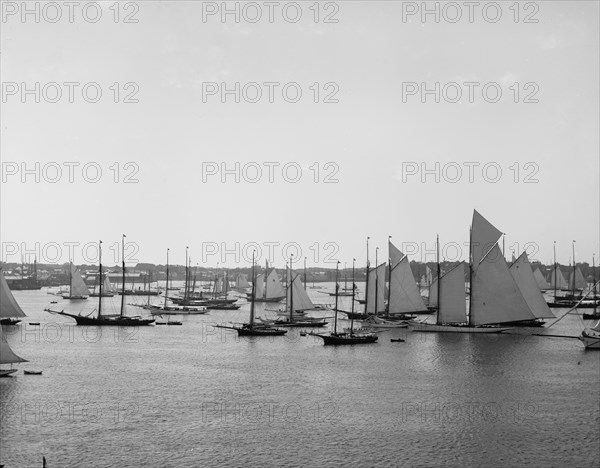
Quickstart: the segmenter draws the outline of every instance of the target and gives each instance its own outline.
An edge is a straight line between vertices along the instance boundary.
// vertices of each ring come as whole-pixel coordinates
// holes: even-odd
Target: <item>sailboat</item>
[[[247,279],[247,275],[246,274],[238,273],[235,280],[235,285],[233,289],[238,292],[246,293],[250,287],[250,285]]]
[[[363,325],[372,328],[404,328],[408,327],[408,323],[401,321],[392,321],[381,318],[379,315],[385,313],[389,319],[389,313],[384,300],[385,292],[386,262],[378,266],[369,272],[367,282],[367,290],[365,306],[365,312],[368,317],[362,321]],[[406,264],[416,292],[419,299],[418,291],[408,264]],[[398,256],[403,257],[399,250],[395,254],[395,260],[399,260]],[[398,300],[398,295],[394,292],[394,300]],[[377,255],[378,249],[377,247],[375,263],[377,264],[378,260]],[[391,288],[388,288],[388,299],[390,295]],[[396,273],[401,272],[401,270],[396,270]]]
[[[264,274],[259,275],[256,279],[256,287],[253,282],[253,291],[255,291],[255,297],[252,298],[256,302],[279,302],[286,297],[285,292],[275,268],[273,268],[269,271],[268,261],[267,260]]]
[[[153,304],[147,307],[151,312],[152,315],[178,315],[185,314],[189,315],[193,314],[198,315],[207,313],[208,311],[200,306],[200,304],[196,305],[168,305],[169,297],[168,292],[170,288],[168,287],[169,281],[169,248],[167,248],[166,278],[166,286],[163,305]],[[187,263],[187,249],[186,251],[186,265]],[[170,300],[174,302],[174,297]]]
[[[22,358],[14,353],[5,339],[3,333],[1,325],[0,328],[0,365],[8,364],[12,365],[10,369],[4,369],[0,368],[0,378],[11,374],[17,371],[17,369],[11,368],[13,364],[21,362],[28,362],[27,360]]]
[[[541,292],[546,292],[550,287],[549,283],[548,283],[539,269],[540,268],[536,268],[533,273],[536,281]]]
[[[14,325],[20,322],[26,315],[14,298],[14,297],[0,268],[0,324],[5,325]]]
[[[597,287],[598,285],[596,281],[595,270],[595,258],[593,255],[593,269],[592,267],[593,275],[593,285],[587,293],[592,293],[592,297],[591,306],[594,309],[592,314],[583,313],[583,320],[593,320],[600,319],[600,314],[597,310],[597,306],[599,305],[598,294]]]
[[[66,313],[64,311],[48,311],[70,317],[76,320],[77,325],[115,326],[142,326],[154,324],[154,318],[143,318],[140,316],[128,316],[124,315],[125,297],[124,291],[125,283],[125,274],[126,268],[124,250],[124,241],[125,235],[122,236],[122,273],[120,311],[119,315],[102,315],[102,279],[103,275],[101,259],[102,249],[101,250],[102,241],[99,242],[99,274],[101,279],[100,284],[100,291],[98,299],[98,311],[96,317],[78,315]]]
[[[267,321],[263,320],[263,323],[268,323],[272,325],[286,327],[321,327],[325,326],[327,322],[321,318],[308,317],[303,314],[307,310],[314,309],[314,305],[306,292],[298,274],[294,274],[291,268],[292,262],[290,258],[290,267],[287,272],[286,305],[284,311],[287,317],[273,321]]]
[[[105,276],[103,284],[101,289],[102,291],[102,297],[114,297],[115,293],[115,291],[109,279],[108,274],[105,274]],[[100,293],[101,292],[94,292],[90,294],[90,297],[99,297]]]
[[[63,299],[78,300],[84,300],[89,298],[90,293],[81,275],[76,267],[70,261],[70,272],[69,276],[70,280],[69,294],[63,295]]]
[[[541,319],[550,318],[556,318],[550,310],[542,295],[528,259],[526,252],[523,252],[512,264],[509,269],[517,285],[531,312],[535,317],[533,321],[518,322],[512,323],[512,325],[529,326],[542,326],[545,322]]]
[[[583,343],[586,349],[600,349],[600,320],[592,327],[584,329],[582,333],[579,338]]]
[[[497,333],[510,329],[498,325],[526,320],[534,320],[535,318],[513,277],[497,243],[503,234],[474,209],[470,239],[469,281],[470,285],[469,311],[467,316],[465,308],[464,268],[462,262],[444,275],[440,276],[439,237],[437,243],[437,289],[438,308],[436,324],[421,322],[414,323],[414,331],[429,332],[486,333]]]
[[[355,292],[353,288],[348,288],[347,283],[347,271],[345,267],[344,270],[344,287],[340,290],[336,293],[340,297],[347,296],[354,296]],[[336,292],[325,292],[331,296],[335,296]]]
[[[256,291],[257,282],[255,276],[255,270],[254,255],[253,253],[252,266],[252,291],[250,299],[250,319],[248,323],[233,327],[220,325],[217,327],[224,328],[228,328],[236,330],[239,336],[278,336],[285,335],[288,331],[285,329],[277,328],[265,323],[256,323],[255,316],[255,301],[254,299]]]
[[[337,332],[338,304],[338,294],[335,295],[334,320],[334,325],[333,332],[327,335],[323,334],[313,334],[323,339],[325,345],[342,345],[365,344],[377,342],[378,337],[375,333],[354,332],[354,323],[353,314],[350,315],[351,325],[349,331],[340,333]],[[336,265],[335,290],[337,293],[339,289],[338,278],[338,271],[339,261]],[[352,288],[354,293],[356,291],[356,287],[354,279],[355,274],[354,259],[353,260]],[[354,308],[354,301],[352,301],[352,313]]]
[[[389,272],[388,305],[386,311],[386,315],[398,315],[410,314],[429,313],[417,286],[407,257],[389,241],[388,243],[389,253]],[[428,275],[431,276],[431,271],[426,266]]]

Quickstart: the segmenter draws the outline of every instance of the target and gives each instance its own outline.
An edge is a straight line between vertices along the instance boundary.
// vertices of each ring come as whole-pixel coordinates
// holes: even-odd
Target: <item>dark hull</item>
[[[63,295],[62,297],[63,299],[74,300],[86,300],[89,298],[86,296],[75,296]]]
[[[553,308],[571,308],[577,305],[578,301],[559,301],[547,303],[548,307]],[[593,303],[582,303],[577,306],[578,309],[592,309],[595,307]],[[596,307],[600,307],[600,302],[596,303]]]
[[[318,328],[323,327],[328,323],[324,321],[306,321],[298,320],[293,322],[285,321],[275,321],[274,324],[275,326],[284,327],[311,328]]]
[[[218,304],[214,305],[208,305],[207,308],[213,310],[237,310],[241,307],[240,305],[226,304]]]
[[[280,329],[268,327],[244,327],[240,328],[236,328],[239,336],[281,336],[286,334],[287,330]]]
[[[87,317],[61,312],[55,312],[59,314],[70,317],[76,320],[77,325],[84,325],[88,326],[92,325],[99,326],[146,326],[154,323],[155,319],[138,319],[124,316],[110,317]]]
[[[600,313],[595,313],[587,314],[589,313],[584,313],[581,317],[585,320],[600,320]]]
[[[20,320],[22,319],[12,318],[2,318],[4,319],[0,319],[0,324],[3,325],[15,325],[22,321]]]
[[[517,321],[505,322],[497,325],[512,327],[543,327],[544,324],[545,326],[545,321],[541,320],[524,320],[520,321]]]
[[[114,294],[112,293],[102,293],[101,297],[114,297]],[[98,293],[92,293],[91,292],[90,297],[100,297],[100,294]]]
[[[330,335],[315,335],[322,338],[324,342],[324,345],[345,345],[364,344],[375,343],[378,338],[376,335],[362,335],[338,334],[336,335],[332,334]]]
[[[369,314],[354,312],[354,313],[338,309],[338,312],[342,312],[342,313],[346,314],[349,319],[360,320],[366,319],[367,318],[373,314]]]

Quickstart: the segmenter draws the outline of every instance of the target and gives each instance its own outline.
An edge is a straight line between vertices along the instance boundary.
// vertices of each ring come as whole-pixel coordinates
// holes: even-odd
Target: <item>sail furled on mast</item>
[[[471,246],[471,251],[472,267],[473,271],[477,270],[481,261],[494,246],[500,238],[502,233],[474,209],[472,223]]]
[[[533,273],[536,281],[540,290],[546,290],[550,288],[549,284],[544,277],[539,268],[536,268],[534,272]]]
[[[465,284],[464,263],[462,262],[440,278],[440,294],[441,298],[439,302],[437,324],[454,324],[466,322],[466,301]],[[437,304],[437,279],[432,286],[432,292],[435,291],[435,299]]]
[[[368,280],[368,295],[365,313],[377,313],[385,311],[385,285],[386,263],[383,263],[369,271]]]
[[[89,296],[90,293],[78,269],[71,263],[70,267],[71,269],[71,287],[70,296]]]
[[[496,243],[480,262],[477,269],[473,269],[472,273],[471,298],[471,312],[470,325],[482,325],[524,320],[532,320],[536,318],[523,296],[512,275],[499,247]]]
[[[7,318],[26,317],[26,315],[21,308],[14,298],[14,297],[1,270],[0,271],[0,318]]]
[[[555,318],[543,297],[532,269],[526,253],[524,251],[515,262],[510,267],[510,271],[516,283],[532,314],[537,318]]]
[[[421,296],[411,269],[407,256],[405,255],[389,241],[390,273],[389,285],[390,289],[389,296],[389,305],[388,310],[392,313],[408,313],[426,310],[426,307]]]
[[[0,364],[9,364],[23,362],[28,362],[27,360],[22,358],[16,354],[14,352],[9,345],[3,333],[1,325],[0,327]]]

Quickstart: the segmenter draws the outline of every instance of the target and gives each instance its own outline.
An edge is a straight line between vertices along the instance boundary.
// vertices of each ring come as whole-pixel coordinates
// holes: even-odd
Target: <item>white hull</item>
[[[0,377],[3,377],[11,374],[17,372],[17,369],[0,369]]]
[[[410,324],[413,331],[422,332],[463,333],[499,333],[512,329],[509,327],[478,327],[460,326],[442,325],[414,322]]]
[[[600,349],[600,332],[595,331],[590,329],[585,329],[581,336],[579,338],[583,343],[586,349]]]

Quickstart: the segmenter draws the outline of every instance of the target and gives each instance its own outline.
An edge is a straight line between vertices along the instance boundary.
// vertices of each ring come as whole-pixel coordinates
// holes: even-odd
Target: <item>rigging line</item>
[[[568,310],[564,315],[559,318],[554,322],[547,327],[546,326],[547,329],[551,327],[557,323],[561,320],[566,316],[568,315],[577,308],[586,297],[590,294],[591,290],[581,297],[581,298],[575,305],[575,306]],[[600,280],[595,283],[594,287],[596,287],[600,282]],[[584,322],[583,321],[582,317],[579,317],[582,323]],[[579,316],[579,314],[575,314],[577,315]]]

